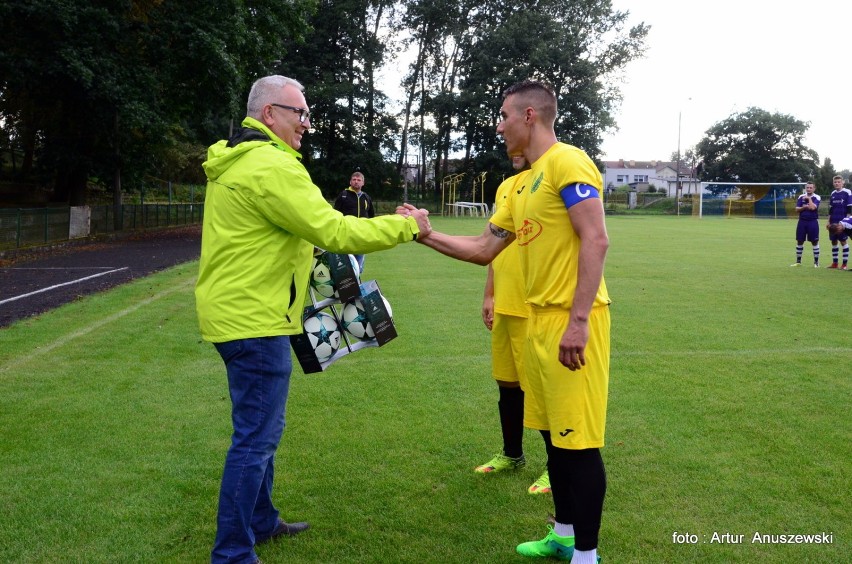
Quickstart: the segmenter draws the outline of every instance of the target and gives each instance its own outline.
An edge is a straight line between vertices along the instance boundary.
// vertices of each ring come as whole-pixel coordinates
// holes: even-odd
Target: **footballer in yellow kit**
[[[529,315],[529,308],[524,297],[524,279],[519,260],[518,244],[512,243],[492,261],[494,277],[494,319],[491,334],[492,356],[492,375],[496,381],[519,382],[522,389],[526,388],[522,362],[526,330],[526,320]],[[529,170],[524,170],[503,182],[496,193],[495,203],[499,207],[506,201],[509,194],[523,188],[529,175]]]
[[[573,372],[560,363],[558,355],[560,340],[566,329],[577,283],[580,241],[571,224],[567,210],[573,205],[590,198],[600,198],[602,178],[594,163],[578,148],[557,142],[532,164],[523,190],[513,192],[490,221],[497,226],[515,233],[522,269],[525,274],[525,295],[531,309],[528,324],[528,344],[524,358],[526,380],[524,425],[532,429],[550,430],[553,446],[575,450],[603,447],[604,443],[610,356],[610,300],[602,277],[589,318],[589,339],[586,349],[586,365]]]

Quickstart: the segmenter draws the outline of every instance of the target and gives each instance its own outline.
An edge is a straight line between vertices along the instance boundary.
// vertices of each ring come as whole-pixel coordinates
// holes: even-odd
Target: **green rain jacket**
[[[392,215],[368,219],[344,216],[327,202],[300,161],[301,156],[256,119],[246,117],[239,137],[246,140],[220,141],[209,148],[207,161],[202,164],[208,180],[205,201],[199,274],[195,290],[196,304],[202,337],[214,343],[249,338],[298,334],[302,331],[302,314],[306,299],[314,246],[338,253],[362,253],[387,249],[414,239],[419,231],[415,219]]]

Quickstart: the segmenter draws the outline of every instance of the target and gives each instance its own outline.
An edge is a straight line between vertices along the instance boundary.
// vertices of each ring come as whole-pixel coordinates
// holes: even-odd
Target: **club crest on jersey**
[[[524,219],[522,226],[516,232],[516,239],[519,246],[523,246],[527,245],[537,238],[542,233],[543,229],[542,225],[537,221],[529,219]]]
[[[542,171],[537,178],[535,180],[531,188],[530,193],[535,193],[539,187],[543,180],[544,173]]]

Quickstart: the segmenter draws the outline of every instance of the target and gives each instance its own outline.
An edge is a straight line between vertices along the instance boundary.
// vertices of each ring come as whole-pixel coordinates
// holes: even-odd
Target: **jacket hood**
[[[215,181],[237,161],[250,150],[266,145],[271,145],[283,151],[290,153],[301,161],[301,154],[287,145],[265,125],[254,118],[246,117],[243,121],[240,128],[236,130],[231,138],[227,140],[221,140],[208,148],[207,160],[202,165],[206,176],[209,181]]]

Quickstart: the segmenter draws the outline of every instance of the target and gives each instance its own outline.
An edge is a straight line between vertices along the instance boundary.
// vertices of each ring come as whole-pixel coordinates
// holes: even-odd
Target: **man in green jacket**
[[[219,499],[216,536],[211,562],[257,562],[254,546],[282,535],[294,535],[308,528],[308,523],[288,523],[281,519],[271,499],[275,453],[285,425],[284,414],[292,368],[289,335],[300,334],[314,245],[336,253],[362,253],[387,249],[415,239],[420,231],[415,217],[392,215],[369,219],[344,216],[330,206],[300,161],[301,138],[310,128],[310,115],[302,84],[284,76],[267,76],[255,82],[248,97],[247,116],[233,136],[210,146],[204,168],[208,178],[198,281],[194,292],[202,337],[213,343],[225,363],[232,406],[233,435],[224,466]]]

